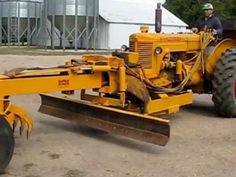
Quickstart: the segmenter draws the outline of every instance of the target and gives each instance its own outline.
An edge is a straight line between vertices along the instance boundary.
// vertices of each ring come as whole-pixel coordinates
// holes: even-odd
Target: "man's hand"
[[[198,33],[199,32],[198,28],[193,27],[192,29],[193,33]]]
[[[216,35],[218,33],[216,29],[213,29],[212,32],[213,35]]]

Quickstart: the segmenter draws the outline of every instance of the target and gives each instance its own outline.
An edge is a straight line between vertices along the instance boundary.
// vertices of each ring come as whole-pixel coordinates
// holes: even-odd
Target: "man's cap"
[[[204,3],[202,10],[204,10],[213,9],[213,5],[210,3],[206,3],[205,5]]]

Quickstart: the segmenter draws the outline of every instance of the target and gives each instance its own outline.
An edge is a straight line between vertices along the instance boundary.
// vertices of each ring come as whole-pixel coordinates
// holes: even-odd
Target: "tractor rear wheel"
[[[236,117],[236,49],[231,49],[226,51],[218,62],[215,68],[213,82],[212,80],[213,90],[213,101],[215,105],[216,111],[222,116],[232,118],[232,117]]]
[[[14,139],[13,132],[10,125],[9,124],[6,119],[0,116],[0,174],[4,173],[5,169],[8,165],[12,157],[14,149]]]

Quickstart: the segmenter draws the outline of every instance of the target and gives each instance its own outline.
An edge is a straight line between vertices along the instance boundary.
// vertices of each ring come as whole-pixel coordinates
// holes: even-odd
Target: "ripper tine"
[[[22,137],[22,132],[24,131],[25,123],[22,123],[20,127],[20,134]]]
[[[28,129],[26,133],[27,137],[27,141],[29,138],[31,133]]]
[[[31,129],[32,131],[30,124],[26,123],[27,125],[27,132],[26,130],[27,136],[27,138],[28,140],[31,133]]]
[[[20,136],[22,136],[22,130],[23,132],[21,125],[19,129]]]
[[[15,131],[16,125],[17,127],[18,119],[15,119],[12,126],[13,132],[14,134]]]
[[[24,109],[13,104],[9,104],[8,111],[11,114],[8,114],[7,119],[9,119],[9,121],[8,121],[12,126],[13,132],[14,132],[17,126],[18,122],[20,123],[20,129],[19,127],[20,134],[21,136],[26,126],[28,132],[27,134],[30,134],[31,130],[32,130],[33,124],[31,119],[27,114]],[[28,136],[30,135],[26,135]]]

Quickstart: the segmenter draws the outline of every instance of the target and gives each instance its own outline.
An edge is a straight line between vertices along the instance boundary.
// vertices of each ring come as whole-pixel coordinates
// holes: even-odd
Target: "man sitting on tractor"
[[[211,3],[207,3],[205,4],[204,4],[202,9],[203,11],[203,16],[198,19],[193,26],[192,31],[195,33],[199,33],[197,32],[204,31],[206,29],[212,30],[212,32],[216,37],[216,41],[222,39],[223,28],[221,23],[219,19],[219,18],[214,15],[213,16],[214,10],[213,5]]]

